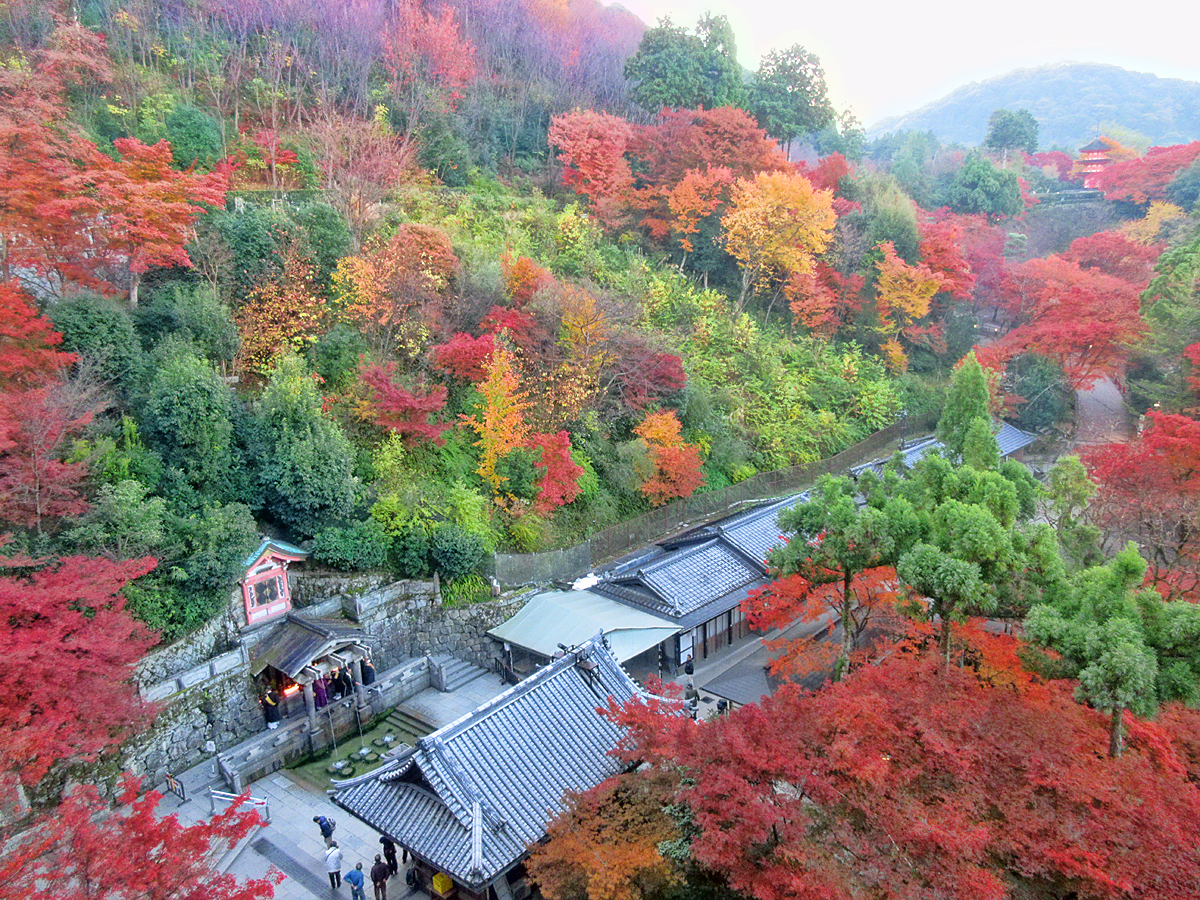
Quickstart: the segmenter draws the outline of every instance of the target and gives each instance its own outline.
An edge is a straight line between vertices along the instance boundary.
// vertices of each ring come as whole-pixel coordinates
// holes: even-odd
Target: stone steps
[[[408,711],[401,707],[396,707],[386,718],[385,722],[403,736],[423,736],[436,730],[434,726],[412,712]]]
[[[446,692],[452,692],[486,674],[484,669],[474,665],[450,656],[433,657],[434,665],[440,667],[444,673],[444,686],[440,689]]]

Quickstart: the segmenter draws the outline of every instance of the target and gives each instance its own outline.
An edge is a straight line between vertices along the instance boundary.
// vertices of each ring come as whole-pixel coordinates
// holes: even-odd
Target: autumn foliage
[[[1187,762],[1172,748],[1170,726],[1139,725],[1126,755],[1111,760],[1096,755],[1108,727],[1102,714],[1077,703],[1062,683],[1040,684],[1016,670],[1013,638],[994,638],[983,648],[977,669],[953,667],[944,673],[933,658],[901,651],[814,695],[787,687],[768,699],[698,726],[689,719],[658,713],[659,704],[633,703],[617,716],[631,730],[626,755],[688,776],[675,791],[698,829],[689,846],[694,860],[743,895],[765,900],[870,896],[886,900],[944,898],[1003,900],[1027,889],[1092,897],[1190,898],[1200,895],[1200,862],[1189,850],[1200,835],[1200,801]]]
[[[444,386],[437,386],[425,391],[407,389],[393,382],[397,364],[389,362],[383,365],[364,365],[359,372],[360,381],[369,389],[371,398],[362,416],[400,435],[410,447],[425,439],[440,445],[446,443],[442,433],[451,425],[445,422],[430,421],[430,416],[436,416],[445,407],[448,391]]]
[[[639,490],[655,505],[660,505],[671,500],[690,496],[703,482],[699,447],[682,441],[680,422],[673,411],[660,411],[649,415],[633,430],[647,448],[649,470]]]
[[[1139,204],[1167,200],[1166,188],[1176,174],[1191,165],[1200,155],[1200,141],[1194,141],[1190,143],[1165,147],[1152,147],[1144,156],[1117,161],[1107,166],[1095,176],[1098,189],[1105,191],[1106,199],[1123,200]]]

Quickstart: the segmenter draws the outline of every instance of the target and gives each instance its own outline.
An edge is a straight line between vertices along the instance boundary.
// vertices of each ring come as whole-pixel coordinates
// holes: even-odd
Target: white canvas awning
[[[587,591],[555,591],[536,595],[514,616],[487,633],[499,639],[547,657],[553,657],[560,643],[568,647],[583,643],[602,629],[609,642],[613,653],[620,662],[625,662],[679,632],[677,627],[657,617]]]

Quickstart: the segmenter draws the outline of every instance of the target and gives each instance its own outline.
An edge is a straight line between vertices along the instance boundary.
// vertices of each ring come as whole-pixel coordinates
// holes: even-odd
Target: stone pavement
[[[225,871],[240,878],[262,878],[276,868],[287,877],[274,889],[277,900],[329,900],[351,896],[348,884],[336,890],[330,888],[324,862],[325,844],[312,817],[325,814],[336,820],[335,838],[343,852],[343,876],[360,861],[368,874],[376,854],[382,852],[378,833],[331,803],[322,786],[312,785],[284,768],[247,786],[253,799],[265,801],[271,821],[244,844],[231,863],[226,857]],[[455,721],[508,688],[495,674],[487,673],[449,694],[428,688],[397,707],[438,728]],[[175,814],[185,826],[209,818],[211,806],[208,791],[210,787],[223,791],[228,790],[209,761],[179,776],[190,798],[185,803],[169,793],[158,807],[161,815]],[[388,900],[401,900],[418,896],[406,888],[403,865],[398,875],[389,881]],[[368,875],[366,890],[368,897],[374,897]]]

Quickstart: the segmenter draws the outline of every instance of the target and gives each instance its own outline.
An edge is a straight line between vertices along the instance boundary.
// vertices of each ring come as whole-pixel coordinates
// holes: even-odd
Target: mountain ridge
[[[979,145],[986,135],[988,117],[996,109],[1028,109],[1040,123],[1039,149],[1061,148],[1072,152],[1099,134],[1116,125],[1142,134],[1154,145],[1170,145],[1200,138],[1200,82],[1157,76],[1103,63],[1061,62],[1026,68],[961,86],[945,96],[904,115],[881,119],[866,130],[870,138],[901,130],[932,131],[943,142]]]

